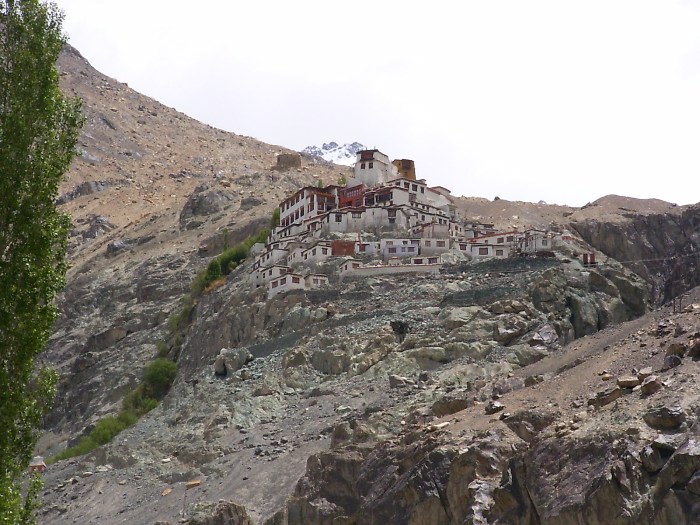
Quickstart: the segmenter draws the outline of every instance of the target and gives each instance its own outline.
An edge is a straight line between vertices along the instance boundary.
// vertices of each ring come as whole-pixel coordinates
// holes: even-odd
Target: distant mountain
[[[350,144],[339,145],[334,141],[329,143],[324,143],[321,147],[315,146],[308,146],[301,152],[329,162],[341,165],[349,166],[353,166],[355,162],[357,152],[366,149],[365,146],[357,142]]]

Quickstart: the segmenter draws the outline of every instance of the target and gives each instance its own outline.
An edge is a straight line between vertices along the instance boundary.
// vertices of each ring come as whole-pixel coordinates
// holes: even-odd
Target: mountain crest
[[[307,146],[301,153],[329,162],[336,164],[348,166],[353,166],[355,162],[357,152],[366,149],[365,146],[357,142],[349,144],[338,145],[338,143],[332,141],[328,143],[323,143],[321,147],[317,146]]]

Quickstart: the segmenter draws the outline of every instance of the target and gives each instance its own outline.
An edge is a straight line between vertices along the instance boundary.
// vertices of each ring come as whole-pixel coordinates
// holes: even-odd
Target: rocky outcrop
[[[222,211],[233,202],[233,198],[227,193],[221,190],[215,189],[206,184],[203,184],[196,187],[194,191],[187,200],[180,214],[179,220],[181,228],[192,229],[200,226],[207,217]]]
[[[607,222],[590,219],[571,223],[570,227],[578,233],[589,244],[609,257],[621,262],[652,285],[652,300],[656,303],[662,303],[695,286],[700,285],[700,206],[695,205],[677,214],[654,214],[648,215],[629,213],[626,221]]]

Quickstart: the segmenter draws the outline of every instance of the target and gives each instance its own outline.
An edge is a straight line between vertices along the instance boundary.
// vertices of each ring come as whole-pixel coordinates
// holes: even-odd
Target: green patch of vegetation
[[[127,428],[135,424],[140,417],[157,407],[160,400],[166,395],[173,383],[177,372],[177,364],[169,359],[159,358],[147,365],[144,371],[143,382],[127,394],[122,401],[122,408],[116,416],[108,416],[100,420],[88,435],[84,437],[74,446],[70,447],[53,457],[49,459],[49,463],[86,454],[99,447],[111,442],[114,437]]]
[[[144,372],[144,381],[145,393],[147,397],[151,397],[160,400],[166,395],[175,379],[178,367],[177,363],[167,359],[160,358],[148,364]]]

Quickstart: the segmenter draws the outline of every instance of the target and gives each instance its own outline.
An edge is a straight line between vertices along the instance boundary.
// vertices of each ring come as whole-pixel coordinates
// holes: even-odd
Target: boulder
[[[700,470],[693,475],[686,485],[686,489],[697,496],[700,496]]]
[[[390,388],[399,388],[409,386],[415,384],[414,380],[398,375],[393,374],[389,376],[389,384]]]
[[[638,372],[637,377],[642,381],[653,374],[653,370],[652,367],[647,367],[643,368]]]
[[[682,358],[677,355],[666,355],[664,359],[663,368],[665,370],[674,368],[678,366],[682,363]]]
[[[617,379],[617,385],[623,388],[633,388],[639,385],[640,381],[638,377],[629,375],[631,376],[623,376]]]
[[[227,349],[225,348],[220,350],[220,352],[215,361],[214,366],[214,371],[217,376],[223,377],[232,374],[240,369],[246,364],[254,359],[252,355],[246,348]]]
[[[453,330],[469,324],[478,319],[486,319],[490,317],[490,314],[480,307],[476,306],[468,306],[466,307],[459,307],[445,310],[440,314],[439,318],[443,325],[449,330]]]
[[[666,356],[670,356],[674,355],[682,358],[686,354],[687,348],[686,344],[679,342],[674,342],[669,344],[666,350]]]
[[[644,379],[641,385],[641,390],[642,394],[647,395],[651,395],[657,392],[662,389],[663,385],[661,381],[655,375],[651,375]]]
[[[677,405],[670,406],[664,405],[658,405],[648,409],[643,417],[645,422],[651,427],[656,429],[667,430],[678,428],[686,419],[685,413],[681,407]]]
[[[690,482],[697,472],[700,471],[700,441],[694,438],[689,438],[676,450],[658,475],[656,486],[657,493],[662,493],[673,487],[682,486]]]
[[[691,340],[688,351],[688,357],[695,358],[693,359],[700,357],[700,339],[691,339]]]
[[[606,405],[614,401],[622,396],[622,391],[619,386],[615,385],[598,392],[595,396],[591,397],[588,401],[588,405],[597,407],[601,407]]]
[[[587,296],[583,296],[571,294],[568,301],[571,311],[571,318],[576,337],[578,338],[598,332],[599,317],[596,306],[591,298]]]
[[[532,346],[541,346],[541,345],[550,347],[557,346],[559,342],[559,337],[555,328],[549,324],[545,324],[537,329],[528,342]]]
[[[485,407],[485,414],[490,415],[491,415],[503,410],[505,407],[503,404],[498,401],[490,401]]]

